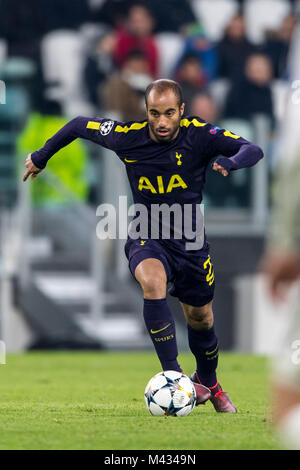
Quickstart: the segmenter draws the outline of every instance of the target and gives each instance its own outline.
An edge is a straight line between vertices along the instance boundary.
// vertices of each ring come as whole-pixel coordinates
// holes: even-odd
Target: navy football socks
[[[166,298],[161,299],[144,299],[144,307],[143,311],[145,323],[159,359],[163,370],[171,370],[182,371],[177,361],[178,352],[176,340],[175,327],[175,323],[171,312],[167,303]]]
[[[187,325],[188,329],[188,339],[190,348],[196,359],[197,367],[197,373],[201,383],[207,387],[213,387],[217,384],[216,370],[218,362],[218,340],[215,331],[214,326],[207,330],[195,330],[189,325]]]

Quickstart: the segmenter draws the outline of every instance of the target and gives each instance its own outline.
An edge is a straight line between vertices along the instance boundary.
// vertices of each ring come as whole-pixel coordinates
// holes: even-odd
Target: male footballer
[[[264,156],[259,147],[228,131],[209,124],[198,117],[184,117],[184,104],[180,86],[172,80],[161,79],[150,83],[145,93],[147,120],[135,122],[119,122],[106,118],[95,118],[77,117],[69,122],[45,143],[44,147],[28,155],[25,165],[27,169],[22,181],[30,177],[34,179],[55,153],[78,137],[85,138],[114,151],[125,165],[135,204],[142,204],[147,208],[150,227],[151,223],[151,206],[166,204],[170,207],[176,203],[184,210],[186,205],[193,206],[192,219],[195,215],[197,206],[201,203],[206,170],[212,159],[217,158],[211,168],[226,177],[233,170],[253,166]],[[176,238],[170,217],[171,236],[167,239],[160,235],[156,238],[146,237],[135,239],[129,236],[125,246],[125,251],[131,273],[141,286],[144,298],[143,317],[163,370],[182,370],[177,360],[178,354],[174,319],[166,300],[167,284],[172,284],[169,293],[179,299],[186,319],[189,345],[196,360],[196,371],[191,377],[197,391],[197,405],[210,399],[216,411],[233,413],[237,411],[231,400],[218,381],[216,373],[218,361],[218,341],[214,327],[213,302],[215,283],[213,266],[205,233],[202,246],[187,250],[186,237]]]

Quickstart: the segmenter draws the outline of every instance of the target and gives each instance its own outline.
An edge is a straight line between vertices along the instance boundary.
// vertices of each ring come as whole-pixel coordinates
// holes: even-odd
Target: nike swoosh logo
[[[125,162],[129,163],[136,162],[138,161],[136,160],[129,160],[125,158],[125,160],[124,158]]]
[[[164,330],[170,326],[171,324],[172,323],[168,323],[166,326],[161,329],[157,330],[153,331],[155,330],[150,329],[150,333],[153,334],[160,332]]]

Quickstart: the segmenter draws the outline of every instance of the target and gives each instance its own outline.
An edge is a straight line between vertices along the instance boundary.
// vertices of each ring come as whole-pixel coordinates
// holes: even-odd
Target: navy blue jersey
[[[78,117],[71,121],[54,136],[48,140],[43,148],[32,154],[32,161],[39,168],[44,168],[48,160],[53,154],[76,138],[81,137],[92,141],[114,151],[125,165],[135,205],[142,204],[148,208],[150,221],[150,211],[153,204],[166,204],[170,206],[176,203],[183,207],[186,204],[192,204],[194,209],[202,200],[202,193],[205,181],[205,171],[213,158],[220,156],[217,162],[229,171],[253,165],[263,156],[262,151],[255,145],[225,129],[221,129],[206,122],[197,117],[185,117],[181,119],[179,132],[176,138],[168,142],[158,143],[150,138],[148,121],[130,122],[124,123],[105,118],[94,118]],[[170,235],[177,248],[182,249],[182,243]]]

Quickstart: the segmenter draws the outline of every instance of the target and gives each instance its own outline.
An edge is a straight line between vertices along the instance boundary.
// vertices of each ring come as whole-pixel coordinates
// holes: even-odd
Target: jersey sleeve
[[[203,139],[205,146],[205,152],[208,159],[211,159],[221,155],[227,157],[231,157],[237,153],[240,149],[242,145],[249,144],[251,143],[240,136],[235,134],[228,130],[217,127],[207,123],[203,128]]]
[[[48,140],[42,148],[32,153],[31,158],[34,165],[41,169],[45,168],[49,159],[62,148],[69,144],[77,138],[83,138],[94,142],[106,148],[116,151],[122,148],[123,140],[123,135],[119,132],[115,132],[118,126],[122,126],[124,123],[105,118],[92,118],[79,116],[70,121]]]
[[[240,136],[235,134],[228,130],[217,127],[207,123],[202,129],[202,135],[200,138],[200,145],[202,153],[204,153],[208,161],[217,157],[218,157],[215,161],[228,171],[237,170],[243,168],[250,167],[256,164],[263,156],[263,152],[259,147]]]

